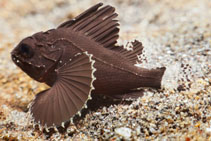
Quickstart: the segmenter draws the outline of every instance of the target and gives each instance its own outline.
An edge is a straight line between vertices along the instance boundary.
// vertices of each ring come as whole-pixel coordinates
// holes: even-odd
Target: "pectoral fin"
[[[50,89],[43,91],[36,95],[36,96],[30,107],[30,111],[36,123],[40,123],[42,126],[47,125],[47,127],[54,125],[59,126],[64,122],[67,121],[76,114],[82,109],[86,106],[86,102],[91,98],[90,96],[91,92],[94,88],[92,84],[95,79],[94,75],[95,69],[93,66],[94,62],[90,54],[86,53],[81,54],[76,56],[68,62],[63,66],[57,70],[57,79],[53,86]]]

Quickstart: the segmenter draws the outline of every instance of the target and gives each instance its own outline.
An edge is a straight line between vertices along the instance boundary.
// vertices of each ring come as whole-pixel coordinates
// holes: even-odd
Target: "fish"
[[[115,8],[109,5],[103,5],[103,3],[98,3],[85,11],[76,17],[61,24],[56,28],[45,31],[38,32],[21,40],[13,50],[12,49],[11,56],[12,60],[19,68],[33,79],[39,82],[47,84],[50,88],[40,92],[36,95],[29,107],[29,110],[35,123],[47,127],[60,126],[71,119],[80,112],[83,108],[87,108],[86,104],[88,100],[91,100],[91,95],[105,95],[116,99],[137,98],[144,94],[136,88],[149,87],[157,89],[161,89],[161,81],[166,68],[164,67],[150,69],[138,67],[134,65],[137,61],[137,56],[143,53],[143,44],[137,40],[130,42],[132,50],[127,50],[121,45],[117,45],[117,41],[119,37],[119,21],[115,18],[119,15],[115,12]]]

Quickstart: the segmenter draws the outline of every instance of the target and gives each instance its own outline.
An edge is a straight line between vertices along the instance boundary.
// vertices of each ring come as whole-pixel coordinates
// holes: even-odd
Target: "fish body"
[[[150,70],[142,68],[135,67],[133,63],[129,62],[122,54],[114,50],[108,49],[83,34],[76,32],[72,30],[60,29],[54,30],[49,30],[51,31],[43,34],[48,34],[49,42],[54,44],[52,45],[56,48],[60,48],[63,52],[59,61],[63,62],[59,64],[56,69],[57,69],[70,59],[74,57],[75,54],[80,53],[87,51],[88,53],[93,54],[93,58],[95,61],[94,67],[98,70],[95,72],[96,81],[95,79],[94,84],[95,90],[91,93],[108,95],[117,94],[125,94],[129,90],[140,87],[151,87],[160,88],[160,83],[161,79],[160,75],[164,72],[159,69]],[[141,48],[143,46],[140,44]]]
[[[118,37],[119,25],[116,19],[117,15],[114,8],[108,5],[101,8],[102,4],[101,2],[81,14],[74,19],[61,24],[58,28],[49,30],[45,32],[39,32],[22,40],[12,52],[12,60],[25,72],[31,77],[36,80],[48,84],[51,88],[37,94],[33,104],[31,104],[30,110],[36,122],[39,122],[43,125],[51,126],[54,125],[60,125],[74,115],[83,108],[90,96],[90,94],[100,94],[107,95],[112,97],[116,95],[120,96],[127,95],[135,89],[141,87],[147,87],[160,88],[161,80],[165,70],[165,67],[161,68],[151,69],[139,68],[134,66],[138,55],[142,53],[143,47],[140,41],[131,42],[133,50],[129,51],[120,46],[116,45]],[[55,113],[55,111],[59,111],[59,113]]]

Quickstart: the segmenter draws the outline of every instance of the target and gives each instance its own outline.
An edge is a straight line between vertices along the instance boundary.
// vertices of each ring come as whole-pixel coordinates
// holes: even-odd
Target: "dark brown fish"
[[[40,32],[33,35],[22,40],[12,52],[12,59],[17,66],[18,66],[31,77],[36,80],[48,84],[51,88],[37,94],[31,105],[30,110],[33,116],[34,120],[42,125],[50,126],[54,125],[59,126],[64,122],[68,120],[86,106],[86,102],[90,99],[90,94],[101,94],[116,98],[122,98],[137,97],[142,95],[134,90],[139,87],[147,87],[160,88],[161,80],[165,70],[165,68],[147,69],[135,67],[134,65],[137,59],[137,55],[142,53],[143,47],[139,41],[132,42],[133,50],[131,51],[127,51],[121,46],[116,45],[118,37],[119,25],[116,19],[117,15],[114,8],[108,5],[103,7],[100,7],[104,4],[99,3],[84,12],[75,18],[60,25],[58,28],[49,30],[45,32]]]

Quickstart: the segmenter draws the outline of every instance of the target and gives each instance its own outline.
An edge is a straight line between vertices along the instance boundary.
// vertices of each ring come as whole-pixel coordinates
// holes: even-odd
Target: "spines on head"
[[[13,62],[32,78],[40,82],[45,82],[46,74],[50,71],[51,71],[53,66],[54,66],[56,61],[58,61],[61,55],[61,51],[57,49],[52,50],[48,49],[50,48],[48,43],[46,35],[43,34],[43,32],[39,32],[31,36],[25,38],[15,47],[11,53],[11,55]]]

